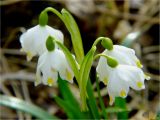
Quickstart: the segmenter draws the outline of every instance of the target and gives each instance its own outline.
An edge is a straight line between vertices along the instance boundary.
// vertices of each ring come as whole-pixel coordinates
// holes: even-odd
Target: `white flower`
[[[36,76],[36,80],[35,85],[37,85],[41,83],[42,83],[46,85],[52,86],[57,80],[58,78],[58,72],[60,76],[63,80],[66,80],[72,83],[73,82],[73,78],[74,76],[73,72],[70,67],[63,52],[61,50],[57,49],[53,50],[55,51],[48,52],[48,51],[43,54],[39,57],[37,69]]]
[[[130,87],[136,90],[140,90],[145,88],[144,82],[145,78],[145,75],[141,69],[134,66],[123,65],[119,65],[115,68],[110,68],[112,69],[110,73],[111,73],[108,77],[109,81],[108,82],[107,88],[109,96],[110,96],[110,104],[112,105],[114,101],[115,97],[119,97],[118,96],[125,98],[127,95],[129,90],[129,86]]]
[[[42,26],[38,25],[28,30],[24,33],[21,35],[20,40],[22,48],[22,52],[23,51],[27,53],[27,60],[29,61],[31,60],[33,56],[37,55],[41,55],[43,53],[47,50],[46,47],[46,41],[49,35],[50,36],[51,36],[57,39],[58,40],[60,40],[63,44],[63,36],[62,32],[51,27],[46,25],[47,26]]]
[[[140,68],[141,68],[143,67],[138,58],[136,57],[135,52],[133,49],[118,45],[114,45],[113,48],[113,50],[108,50],[106,49],[103,53],[103,54],[108,55],[115,58],[118,62],[118,63],[126,65],[131,65],[136,66]]]
[[[130,87],[136,90],[140,90],[145,88],[144,81],[145,79],[149,80],[150,79],[149,76],[145,75],[141,69],[142,66],[139,61],[135,54],[134,50],[122,46],[114,45],[114,47],[112,51],[105,50],[103,53],[103,54],[108,55],[115,58],[118,62],[119,63],[115,68],[111,68],[107,63],[107,59],[104,57],[100,57],[100,59],[97,67],[96,70],[99,76],[99,78],[106,86],[107,84],[107,88],[110,98],[110,104],[113,104],[115,97],[119,97],[118,96],[125,98],[127,95]]]

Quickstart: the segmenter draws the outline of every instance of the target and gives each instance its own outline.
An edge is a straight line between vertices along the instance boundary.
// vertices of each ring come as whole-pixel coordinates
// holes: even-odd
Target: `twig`
[[[28,73],[23,71],[19,71],[21,72],[11,73],[12,72],[1,74],[0,76],[1,80],[0,78],[0,82],[3,82],[5,80],[23,80],[27,81],[32,82],[35,80],[35,74],[33,73]]]
[[[8,49],[2,48],[1,50],[0,48],[0,52],[3,54],[7,54],[18,55],[25,55],[25,53],[24,52],[20,52],[20,49]]]
[[[152,24],[160,24],[160,21],[158,17],[155,17],[151,18],[145,15],[141,15],[128,13],[121,13],[119,12],[115,13],[108,10],[105,10],[106,15],[109,15],[115,17],[124,19],[124,16],[128,16],[128,19],[137,21],[146,22]],[[104,8],[103,11],[102,10],[102,9],[97,10],[100,12],[103,12],[104,12]]]
[[[125,15],[129,13],[129,0],[124,0],[124,6],[123,4],[124,10],[124,19],[128,20],[128,16]]]

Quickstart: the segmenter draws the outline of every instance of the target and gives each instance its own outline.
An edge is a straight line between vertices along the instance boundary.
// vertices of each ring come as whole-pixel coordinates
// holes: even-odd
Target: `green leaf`
[[[81,63],[84,57],[84,53],[83,48],[82,41],[78,26],[73,17],[67,10],[63,9],[61,10],[63,11],[61,11],[64,24],[65,24],[71,35],[72,45],[73,43],[74,52],[75,52],[78,63]]]
[[[86,111],[85,110],[87,109],[86,100],[87,93],[86,92],[86,88],[89,76],[90,71],[93,61],[94,54],[96,50],[96,49],[95,45],[94,47],[92,47],[83,60],[81,65],[80,72],[80,77],[79,75],[80,79],[80,87],[79,85],[80,89],[80,94],[82,101],[82,110]]]
[[[79,105],[77,101],[70,90],[68,86],[68,85],[67,81],[63,80],[59,77],[58,81],[58,85],[60,90],[60,92],[62,95],[65,101],[69,102],[71,105],[76,106],[76,109],[80,111],[80,109]]]
[[[62,99],[58,97],[56,97],[54,98],[58,105],[62,108],[63,108],[63,109],[69,118],[70,119],[79,119],[86,118],[86,116],[84,116],[84,115],[81,111],[77,110],[77,106],[73,106],[75,105],[69,103],[69,102]]]
[[[42,109],[30,103],[28,103],[22,100],[18,99],[14,97],[4,96],[6,95],[0,95],[0,105],[5,106],[18,110],[28,113],[38,118],[43,120],[46,119],[59,119],[56,117],[51,115]]]
[[[107,119],[107,115],[104,103],[100,92],[100,89],[97,76],[96,77],[96,83],[98,95],[99,100],[102,111],[102,116],[103,114],[104,119]]]
[[[96,100],[93,93],[92,85],[90,81],[91,80],[88,80],[87,89],[88,96],[87,103],[89,104],[89,108],[91,112],[94,119],[100,119],[100,116],[96,102]]]
[[[85,113],[82,113],[79,105],[77,101],[70,90],[68,86],[68,82],[64,80],[62,80],[59,76],[58,83],[60,91],[60,94],[61,92],[63,98],[65,99],[63,101],[61,98],[56,98],[56,100],[58,104],[62,107],[67,114],[69,118],[89,118],[88,116],[90,115],[87,113],[83,114]],[[58,102],[57,99],[59,100]]]
[[[118,107],[122,109],[126,109],[126,111],[127,111],[126,107],[126,103],[125,99],[120,97],[116,97],[115,102],[115,106]],[[128,119],[128,112],[120,112],[118,114],[117,112],[118,118],[119,119],[126,119],[124,120]]]

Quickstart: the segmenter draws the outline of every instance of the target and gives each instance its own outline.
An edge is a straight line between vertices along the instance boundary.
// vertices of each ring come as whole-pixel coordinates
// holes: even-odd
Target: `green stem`
[[[107,59],[110,57],[104,54],[98,54],[94,56],[94,60],[102,56],[106,58]]]
[[[96,85],[98,93],[98,96],[100,104],[102,111],[102,113],[105,119],[107,119],[107,115],[106,110],[104,103],[102,99],[102,97],[100,93],[100,87],[99,89],[98,79],[96,75]]]
[[[101,37],[97,38],[94,42],[92,46],[96,46],[99,42],[103,40],[105,37]]]
[[[62,15],[59,13],[60,12],[55,9],[51,7],[48,7],[43,11],[47,12],[51,12],[55,14],[64,22]]]

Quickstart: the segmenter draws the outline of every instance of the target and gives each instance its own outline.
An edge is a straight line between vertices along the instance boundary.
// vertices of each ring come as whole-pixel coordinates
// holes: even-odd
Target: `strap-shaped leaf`
[[[28,113],[38,118],[43,120],[46,119],[53,119],[51,120],[55,119],[59,119],[56,117],[51,115],[42,109],[30,103],[28,103],[20,99],[13,97],[6,96],[4,95],[0,95],[0,105],[5,106],[18,110]]]
[[[128,114],[126,106],[126,100],[125,99],[120,97],[116,97],[115,102],[115,106],[121,108],[121,109],[125,109],[126,111],[119,112],[117,113],[118,117],[118,119],[123,119],[127,120],[128,118]]]
[[[58,81],[58,85],[60,90],[60,92],[62,95],[65,101],[69,102],[72,106],[76,106],[76,108],[79,112],[80,111],[80,107],[77,101],[73,95],[70,89],[69,90],[68,82],[64,80],[63,80],[59,77]]]
[[[67,10],[63,9],[61,10],[63,11],[61,11],[64,24],[65,24],[71,35],[72,45],[73,43],[74,52],[75,52],[78,63],[81,63],[83,59],[84,55],[83,47],[82,42],[81,36],[79,30],[78,26],[73,17]]]
[[[80,77],[79,75],[80,79],[80,87],[79,85],[80,89],[80,94],[82,101],[82,110],[86,110],[87,109],[86,100],[87,93],[86,90],[87,84],[89,77],[90,70],[93,62],[93,57],[96,50],[96,49],[95,45],[94,47],[92,47],[83,60],[81,65],[80,72]]]
[[[95,99],[93,91],[91,82],[90,81],[89,79],[88,81],[87,88],[88,98],[90,99],[87,99],[87,103],[89,104],[89,108],[91,112],[94,119],[100,119],[100,117],[98,109],[96,102],[96,99]]]
[[[83,113],[76,108],[78,107],[74,105],[69,103],[68,101],[64,101],[64,100],[58,97],[56,97],[54,98],[58,105],[62,108],[63,108],[63,109],[69,118],[70,119],[80,119],[88,117],[87,116],[85,117]]]
[[[81,119],[79,118],[83,119],[82,118],[86,119],[88,118],[89,120],[90,116],[88,112],[84,113],[81,110],[79,105],[77,101],[70,90],[68,86],[68,85],[67,81],[63,80],[59,77],[58,81],[58,85],[60,90],[61,96],[62,94],[63,99],[62,99],[58,97],[55,98],[55,99],[59,105],[60,106],[62,107],[67,114],[69,118],[77,119],[77,118]]]

